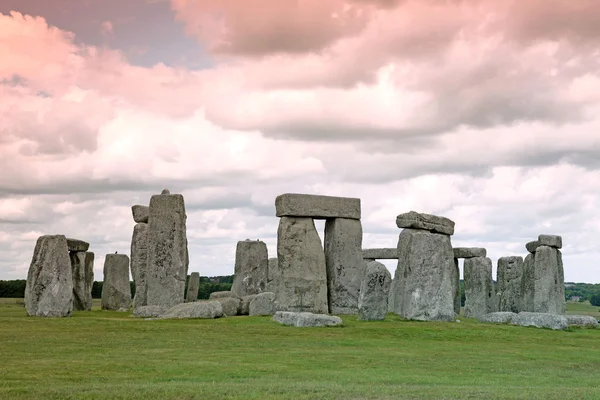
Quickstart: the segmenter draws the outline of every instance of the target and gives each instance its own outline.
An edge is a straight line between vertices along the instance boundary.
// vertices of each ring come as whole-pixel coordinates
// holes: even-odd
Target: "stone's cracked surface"
[[[46,235],[38,238],[36,244],[27,277],[24,301],[28,315],[46,317],[64,317],[71,316],[73,307],[73,283],[72,270],[66,237],[62,235]]]
[[[147,295],[147,305],[157,305],[171,307],[184,302],[184,293],[189,261],[187,247],[186,224],[186,213],[183,195],[178,194],[163,194],[152,196],[150,201],[148,231],[148,265],[146,277]]]
[[[326,265],[329,313],[334,314],[355,314],[358,309],[358,296],[365,270],[365,265],[362,253],[362,226],[360,220],[340,218],[326,220],[325,229],[324,249]]]
[[[396,223],[399,228],[405,228],[425,230],[434,233],[438,233],[448,235],[453,235],[455,224],[452,220],[444,217],[412,211],[398,215],[396,219]]]
[[[249,303],[249,316],[269,315],[273,315],[277,310],[275,293],[269,292],[265,292],[256,295]]]
[[[372,260],[383,259],[398,259],[397,248],[373,248],[369,249],[363,249],[362,252],[363,258]]]
[[[560,330],[568,328],[568,321],[566,316],[548,313],[526,312],[521,312],[512,318],[511,324],[515,325],[526,326],[531,326],[539,328],[548,328],[554,330]]]
[[[521,311],[522,293],[522,280],[524,264],[523,258],[519,256],[510,256],[498,258],[497,273],[497,289],[498,311],[503,312],[510,312],[517,313]]]
[[[460,259],[460,258],[464,259],[478,257],[487,257],[487,250],[484,248],[472,248],[456,247],[458,248],[453,248],[454,258]]]
[[[218,301],[198,301],[196,302],[179,304],[171,308],[159,317],[162,319],[211,319],[221,317],[223,316],[223,309],[221,303]]]
[[[293,312],[277,311],[273,317],[273,321],[279,322],[284,325],[289,325],[299,327],[321,327],[341,325],[343,322],[340,317],[322,314],[315,314],[308,312]]]
[[[317,195],[288,193],[277,196],[275,201],[276,213],[276,217],[303,217],[321,219],[338,218],[361,219],[361,203],[359,198],[351,198]]]
[[[149,217],[149,208],[148,206],[140,205],[133,205],[132,208],[132,212],[133,218],[136,223],[148,223]]]
[[[89,243],[82,240],[70,238],[67,238],[68,251],[73,252],[84,252],[88,251],[90,245]]]
[[[263,293],[266,289],[268,278],[268,258],[267,247],[265,243],[259,240],[254,241],[248,240],[242,241],[238,241],[236,248],[236,252],[233,283],[230,291],[236,293],[240,298],[247,295]]]
[[[198,272],[193,272],[190,276],[188,283],[188,286],[186,294],[186,302],[193,302],[197,300],[198,296],[200,280],[200,277]]]
[[[464,312],[465,317],[469,317],[476,318],[495,311],[495,297],[492,274],[492,260],[486,257],[477,257],[465,259],[464,264],[465,305]]]
[[[95,256],[93,252],[70,252],[69,255],[71,263],[73,282],[73,310],[84,311],[90,311],[92,307],[92,289],[94,278],[93,268]]]
[[[538,236],[538,240],[540,244],[540,245],[545,246],[554,247],[552,248],[561,249],[562,247],[562,237],[557,235],[548,235],[542,234]]]
[[[134,227],[131,244],[130,254],[131,258],[130,262],[131,272],[134,282],[136,288],[133,302],[134,308],[147,305],[147,283],[146,278],[148,271],[148,224],[144,223],[137,223]]]
[[[376,261],[367,264],[365,274],[361,284],[358,302],[358,320],[384,320],[388,311],[388,299],[391,283],[391,275],[386,266]]]
[[[102,296],[101,307],[103,310],[122,311],[128,311],[131,305],[131,290],[129,278],[129,257],[124,254],[107,254],[105,258],[104,269],[104,280],[102,288]]]
[[[279,222],[277,248],[279,275],[276,295],[280,310],[297,311],[301,310],[322,313],[328,313],[327,284],[325,254],[318,234],[315,228],[314,221],[310,218],[282,217]]]

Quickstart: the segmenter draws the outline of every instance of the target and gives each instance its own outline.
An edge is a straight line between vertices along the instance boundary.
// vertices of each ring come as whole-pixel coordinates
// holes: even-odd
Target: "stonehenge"
[[[253,241],[246,239],[237,243],[234,273],[234,278],[231,291],[240,297],[264,292],[266,288],[268,280],[268,268],[269,264],[266,244],[259,240]]]
[[[521,288],[524,262],[522,257],[518,256],[512,256],[508,257],[502,257],[498,259],[497,270],[497,286],[498,312],[510,312],[517,313],[521,311],[522,293]]]
[[[132,302],[131,295],[131,290],[129,278],[129,257],[124,254],[107,254],[105,258],[104,269],[104,280],[102,288],[102,297],[101,306],[102,310],[121,311],[128,311]]]
[[[376,261],[373,261],[367,264],[366,271],[360,289],[360,293],[358,303],[358,320],[383,320],[388,312],[388,298],[391,282],[391,274],[384,265]]]
[[[490,258],[484,257],[472,257],[464,259],[464,274],[465,300],[464,315],[467,317],[478,317],[496,311],[495,303],[496,305],[492,274],[492,262]]]

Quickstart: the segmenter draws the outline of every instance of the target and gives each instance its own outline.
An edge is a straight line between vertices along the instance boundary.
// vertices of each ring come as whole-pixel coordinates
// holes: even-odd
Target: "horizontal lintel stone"
[[[373,260],[382,259],[398,259],[398,252],[397,248],[372,248],[370,249],[363,249],[363,259],[375,259]]]
[[[407,228],[425,230],[435,233],[439,233],[449,235],[453,235],[455,226],[455,222],[445,217],[411,211],[410,212],[401,214],[397,216],[396,223],[399,228]]]
[[[339,218],[356,219],[361,219],[361,204],[359,198],[352,198],[316,195],[287,193],[277,196],[275,201],[276,213],[276,217],[307,217],[317,219]]]

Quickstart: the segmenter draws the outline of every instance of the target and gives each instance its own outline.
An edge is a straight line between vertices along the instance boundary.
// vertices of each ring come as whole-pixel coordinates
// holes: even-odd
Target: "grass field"
[[[564,331],[482,324],[461,317],[461,323],[424,323],[404,321],[390,314],[384,322],[359,322],[352,316],[343,318],[345,326],[328,328],[298,328],[282,326],[272,321],[270,317],[237,317],[212,320],[144,320],[131,317],[129,313],[95,311],[74,313],[72,318],[50,319],[27,317],[24,308],[14,299],[1,299],[0,308],[0,397],[8,399],[156,399],[380,399],[414,398],[457,399],[503,398],[544,399],[600,399],[600,330],[571,329]],[[583,304],[568,304],[569,312],[599,316],[598,308]]]

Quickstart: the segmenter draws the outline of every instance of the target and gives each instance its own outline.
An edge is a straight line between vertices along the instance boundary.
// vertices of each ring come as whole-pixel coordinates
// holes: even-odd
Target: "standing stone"
[[[148,264],[146,276],[147,296],[147,305],[158,305],[168,307],[172,307],[183,302],[189,260],[187,246],[185,205],[183,196],[179,194],[163,194],[151,196],[148,229]]]
[[[188,284],[187,292],[186,297],[186,302],[193,302],[197,300],[198,296],[200,280],[200,277],[198,272],[193,272],[190,276]]]
[[[280,310],[297,311],[308,311],[318,313],[328,313],[326,265],[324,251],[312,218],[282,217],[279,223],[277,249],[279,272],[278,284],[276,296]]]
[[[405,229],[399,234],[398,251],[398,266],[396,272],[398,279],[395,287],[394,312],[408,319],[423,320],[452,321],[454,317],[454,304],[455,294],[453,284],[455,264],[450,236],[418,229]]]
[[[92,306],[92,289],[94,278],[93,268],[95,256],[93,252],[70,252],[69,254],[71,262],[73,285],[73,309],[80,311],[90,311]]]
[[[523,264],[523,271],[521,281],[521,302],[520,311],[533,312],[534,308],[534,300],[535,278],[535,254],[530,252],[525,258]]]
[[[495,312],[495,299],[492,275],[492,260],[486,257],[476,257],[474,258],[468,258],[464,260],[465,307],[464,313],[465,317],[477,318],[489,313]]]
[[[373,248],[369,249],[363,249],[362,252],[364,260],[368,259],[373,261],[379,259],[398,259],[397,248]]]
[[[362,230],[361,221],[354,219],[336,218],[326,220],[324,246],[327,276],[329,313],[334,314],[355,314],[358,309],[358,297],[365,270],[365,265],[362,252]]]
[[[104,280],[102,288],[101,310],[128,311],[131,304],[131,290],[129,278],[129,257],[124,254],[107,254],[105,258],[104,269]]]
[[[277,258],[268,258],[268,275],[266,291],[276,293],[277,291],[278,280],[279,275],[278,260]]]
[[[73,281],[67,241],[65,235],[46,235],[38,238],[31,263],[28,272],[25,291],[25,304],[28,315],[32,316],[55,317],[71,316],[73,307]]]
[[[259,240],[253,241],[247,239],[237,243],[234,276],[231,291],[240,297],[248,295],[261,293],[265,291],[268,278],[268,256],[267,247],[264,242]]]
[[[508,312],[519,313],[521,310],[521,303],[522,293],[521,293],[523,269],[524,262],[522,257],[518,256],[513,256],[509,257],[503,257],[498,260],[497,273],[497,282],[498,288],[497,292],[498,302],[498,311],[503,312]]]
[[[133,278],[135,286],[135,294],[133,303],[135,308],[147,305],[147,286],[146,277],[148,269],[148,224],[144,223],[139,223],[134,226],[134,229],[131,244],[131,274]]]
[[[389,293],[388,296],[388,312],[395,312],[396,308],[396,295],[399,277],[399,272],[397,267],[396,269],[390,287]],[[399,300],[402,296],[398,295]]]
[[[542,313],[558,314],[561,315],[565,314],[566,304],[564,292],[564,273],[561,253],[557,248],[546,246],[541,246],[536,249],[534,272],[535,276],[533,306],[533,312]]]
[[[360,295],[358,301],[358,320],[384,320],[388,310],[388,298],[391,282],[391,275],[387,268],[381,263],[375,261],[369,263],[366,267],[366,271],[360,287]]]
[[[454,302],[453,301],[454,307],[454,313],[458,315],[460,314],[461,304],[460,281],[460,277],[459,262],[458,258],[454,258],[454,267],[452,271],[451,282],[452,280],[452,287]]]

